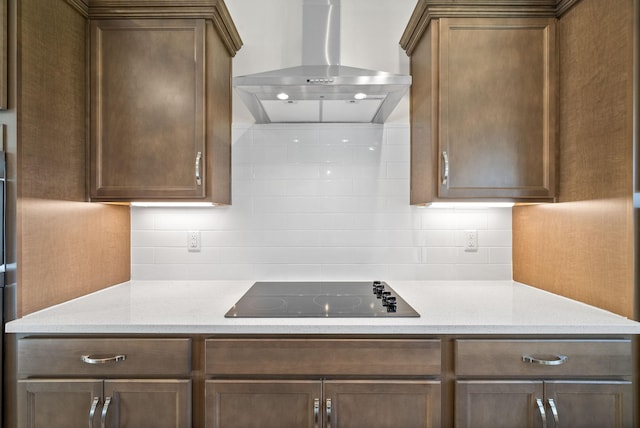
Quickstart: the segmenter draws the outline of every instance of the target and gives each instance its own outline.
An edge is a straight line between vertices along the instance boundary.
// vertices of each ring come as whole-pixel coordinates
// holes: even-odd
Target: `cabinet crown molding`
[[[509,17],[520,18],[543,17],[559,17],[580,0],[464,0],[460,1],[452,0],[418,0],[418,1],[400,41],[401,47],[406,51],[407,55],[411,55],[416,45],[432,19],[463,17],[467,18],[474,17],[499,17],[504,18]]]
[[[212,21],[216,29],[230,54],[234,56],[243,44],[242,40],[223,0],[185,0],[178,2],[174,0],[75,0],[79,1],[86,1],[88,5],[88,18],[93,19],[107,19],[111,18],[118,19],[147,18],[167,18],[204,19]]]

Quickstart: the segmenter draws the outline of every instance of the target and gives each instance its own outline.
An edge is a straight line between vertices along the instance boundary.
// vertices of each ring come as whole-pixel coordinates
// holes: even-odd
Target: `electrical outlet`
[[[193,252],[199,252],[201,249],[201,235],[200,231],[188,231],[187,236],[187,245],[188,251]]]
[[[465,252],[474,252],[478,251],[478,235],[477,230],[468,230],[464,232],[464,244],[463,242]]]

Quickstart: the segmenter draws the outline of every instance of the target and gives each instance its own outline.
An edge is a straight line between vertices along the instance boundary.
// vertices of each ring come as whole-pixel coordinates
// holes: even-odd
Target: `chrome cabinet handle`
[[[106,357],[95,357],[91,355],[81,355],[81,359],[84,363],[91,364],[101,364],[114,363],[126,360],[126,355],[122,354]]]
[[[93,400],[90,410],[89,415],[89,428],[93,428],[94,426],[94,420],[96,411],[100,401],[100,397],[95,397]]]
[[[106,428],[106,422],[107,412],[108,412],[111,401],[111,397],[107,397],[105,400],[102,412],[101,413],[101,428]]]
[[[320,399],[315,397],[314,402],[313,410],[314,418],[314,428],[318,428],[319,421],[320,403]]]
[[[558,428],[559,418],[557,407],[555,403],[554,399],[548,399],[547,401],[551,410],[554,420],[554,428]]]
[[[326,412],[327,424],[327,428],[331,428],[331,417],[332,407],[332,403],[330,398],[327,398],[326,401],[325,408]]]
[[[526,363],[552,366],[561,365],[568,361],[568,356],[560,355],[553,355],[548,358],[541,358],[529,355],[522,356],[522,361]]]
[[[545,407],[542,399],[537,398],[539,399],[536,399],[536,403],[542,420],[542,428],[546,428],[547,427],[546,414]]]
[[[449,175],[449,162],[448,153],[445,151],[442,152],[443,169],[442,180],[442,184],[445,185],[448,183]]]
[[[202,152],[197,152],[195,162],[195,176],[197,185],[199,186],[202,184],[201,173],[201,168]]]

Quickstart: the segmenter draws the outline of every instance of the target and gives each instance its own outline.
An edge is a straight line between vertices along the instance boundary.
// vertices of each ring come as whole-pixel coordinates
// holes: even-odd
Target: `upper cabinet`
[[[242,43],[222,0],[183,1],[178,8],[174,2],[135,0],[125,3],[115,0],[92,0],[89,4],[90,32],[90,73],[91,109],[90,192],[92,201],[193,201],[230,204],[231,136],[231,60]]]
[[[558,8],[555,0],[545,2],[528,0],[501,1],[451,2],[420,0],[400,43],[411,58],[411,72],[413,79],[411,90],[411,204],[427,204],[438,201],[497,200],[511,201],[553,201],[555,196],[557,89],[556,13]]]

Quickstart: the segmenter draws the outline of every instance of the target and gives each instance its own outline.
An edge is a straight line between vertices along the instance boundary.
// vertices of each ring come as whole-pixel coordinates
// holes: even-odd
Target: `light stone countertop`
[[[414,318],[223,318],[225,314],[255,281],[131,281],[45,309],[6,324],[6,333],[41,334],[316,334],[388,334],[392,335],[407,334],[431,335],[454,334],[470,334],[617,335],[640,334],[640,324],[603,310],[512,281],[386,281],[422,316]]]

